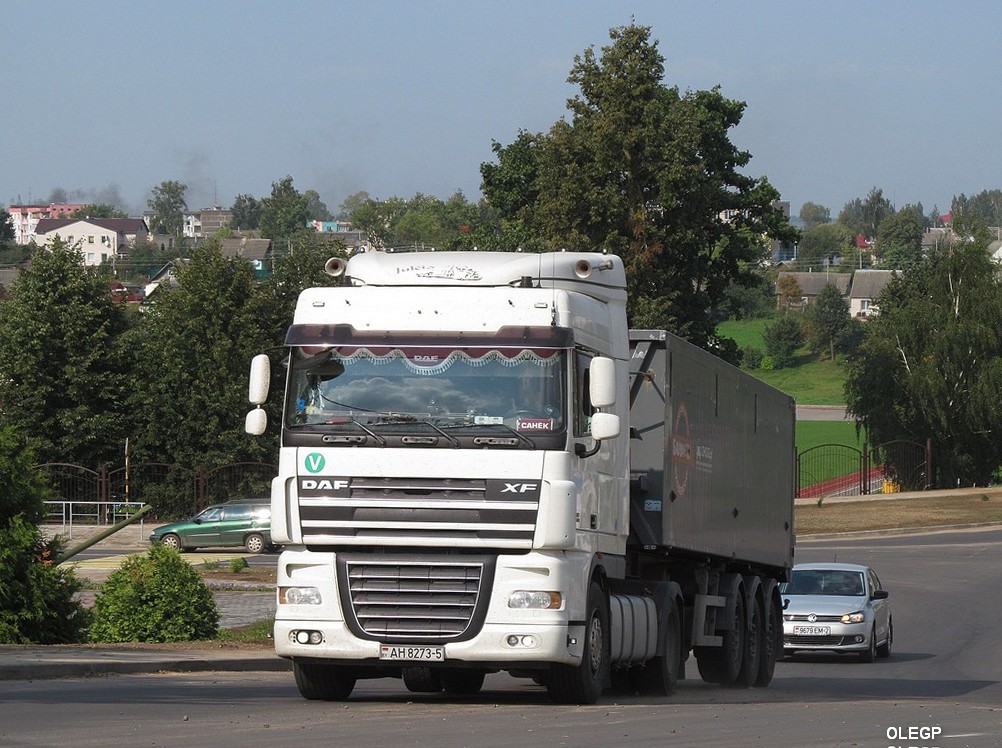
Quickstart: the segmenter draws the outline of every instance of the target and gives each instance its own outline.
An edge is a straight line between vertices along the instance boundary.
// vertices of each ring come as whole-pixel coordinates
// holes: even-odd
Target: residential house
[[[223,257],[230,258],[240,257],[250,262],[258,275],[266,275],[270,273],[272,254],[272,241],[268,239],[242,236],[222,239],[220,243],[220,250]]]
[[[843,297],[847,296],[850,285],[851,273],[819,272],[779,272],[779,279],[790,277],[796,281],[801,293],[801,297],[799,303],[794,302],[790,308],[795,309],[800,309],[811,303],[829,283],[835,286]],[[777,309],[781,302],[777,293]],[[781,287],[782,283],[777,283],[777,288]]]
[[[875,301],[897,272],[893,270],[884,270],[862,269],[854,272],[852,278],[849,295],[849,311],[851,316],[865,318],[879,314],[879,309]]]
[[[97,265],[123,255],[127,255],[138,239],[146,240],[149,236],[149,231],[145,220],[136,218],[92,218],[74,219],[65,218],[61,219],[41,219],[35,229],[36,241],[41,247],[49,246],[57,237],[71,244],[78,244],[83,256],[85,266]]]
[[[232,220],[232,211],[218,206],[211,209],[205,209],[184,216],[183,237],[198,239],[211,237],[222,229],[229,226]]]

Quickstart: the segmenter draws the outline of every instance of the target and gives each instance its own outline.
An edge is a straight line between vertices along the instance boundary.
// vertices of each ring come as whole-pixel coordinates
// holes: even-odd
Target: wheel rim
[[[589,630],[589,664],[592,674],[596,674],[600,672],[602,665],[603,633],[602,623],[600,618],[596,612],[592,618]]]

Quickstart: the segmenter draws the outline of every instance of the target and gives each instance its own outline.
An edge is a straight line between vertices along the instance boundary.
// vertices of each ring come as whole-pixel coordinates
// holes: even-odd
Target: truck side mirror
[[[620,434],[620,419],[618,415],[607,413],[594,413],[591,418],[591,437],[598,441],[614,438]]]
[[[267,399],[270,383],[270,374],[271,366],[269,357],[265,354],[258,354],[252,359],[249,379],[248,398],[249,402],[257,407],[247,413],[245,420],[245,432],[251,435],[258,436],[262,435],[267,427],[267,413],[261,406]]]
[[[252,359],[250,371],[248,397],[250,403],[254,405],[260,405],[267,401],[270,384],[270,374],[271,366],[269,357],[265,354],[258,354]]]
[[[614,406],[616,401],[616,376],[614,360],[606,357],[595,357],[591,362],[589,368],[589,393],[591,405],[596,408],[608,408]]]

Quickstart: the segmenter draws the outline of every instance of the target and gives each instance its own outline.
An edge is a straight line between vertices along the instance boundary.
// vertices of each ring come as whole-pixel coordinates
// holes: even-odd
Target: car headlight
[[[278,592],[279,604],[302,605],[321,605],[322,599],[319,590],[315,587],[279,587]]]
[[[840,620],[843,624],[858,623],[862,623],[865,619],[864,613],[860,611],[854,612],[842,615]]]
[[[559,609],[561,605],[561,594],[558,592],[532,591],[520,590],[511,593],[508,600],[508,607],[522,609]]]

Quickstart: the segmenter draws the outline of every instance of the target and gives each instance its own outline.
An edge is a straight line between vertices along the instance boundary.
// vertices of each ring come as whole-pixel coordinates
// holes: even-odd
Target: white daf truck
[[[326,265],[341,285],[304,290],[287,334],[279,474],[272,487],[272,539],[286,548],[279,558],[275,643],[277,655],[292,660],[298,690],[307,699],[346,700],[360,679],[395,676],[411,691],[479,692],[486,674],[501,671],[541,684],[556,703],[593,703],[606,690],[670,695],[691,656],[705,681],[750,687],[768,685],[783,645],[778,585],[789,572],[793,555],[794,405],[790,398],[663,330],[629,331],[626,316],[627,283],[620,257],[593,253],[526,254],[475,252],[367,253]],[[270,370],[281,365],[262,354],[251,365],[249,434],[263,434]]]

